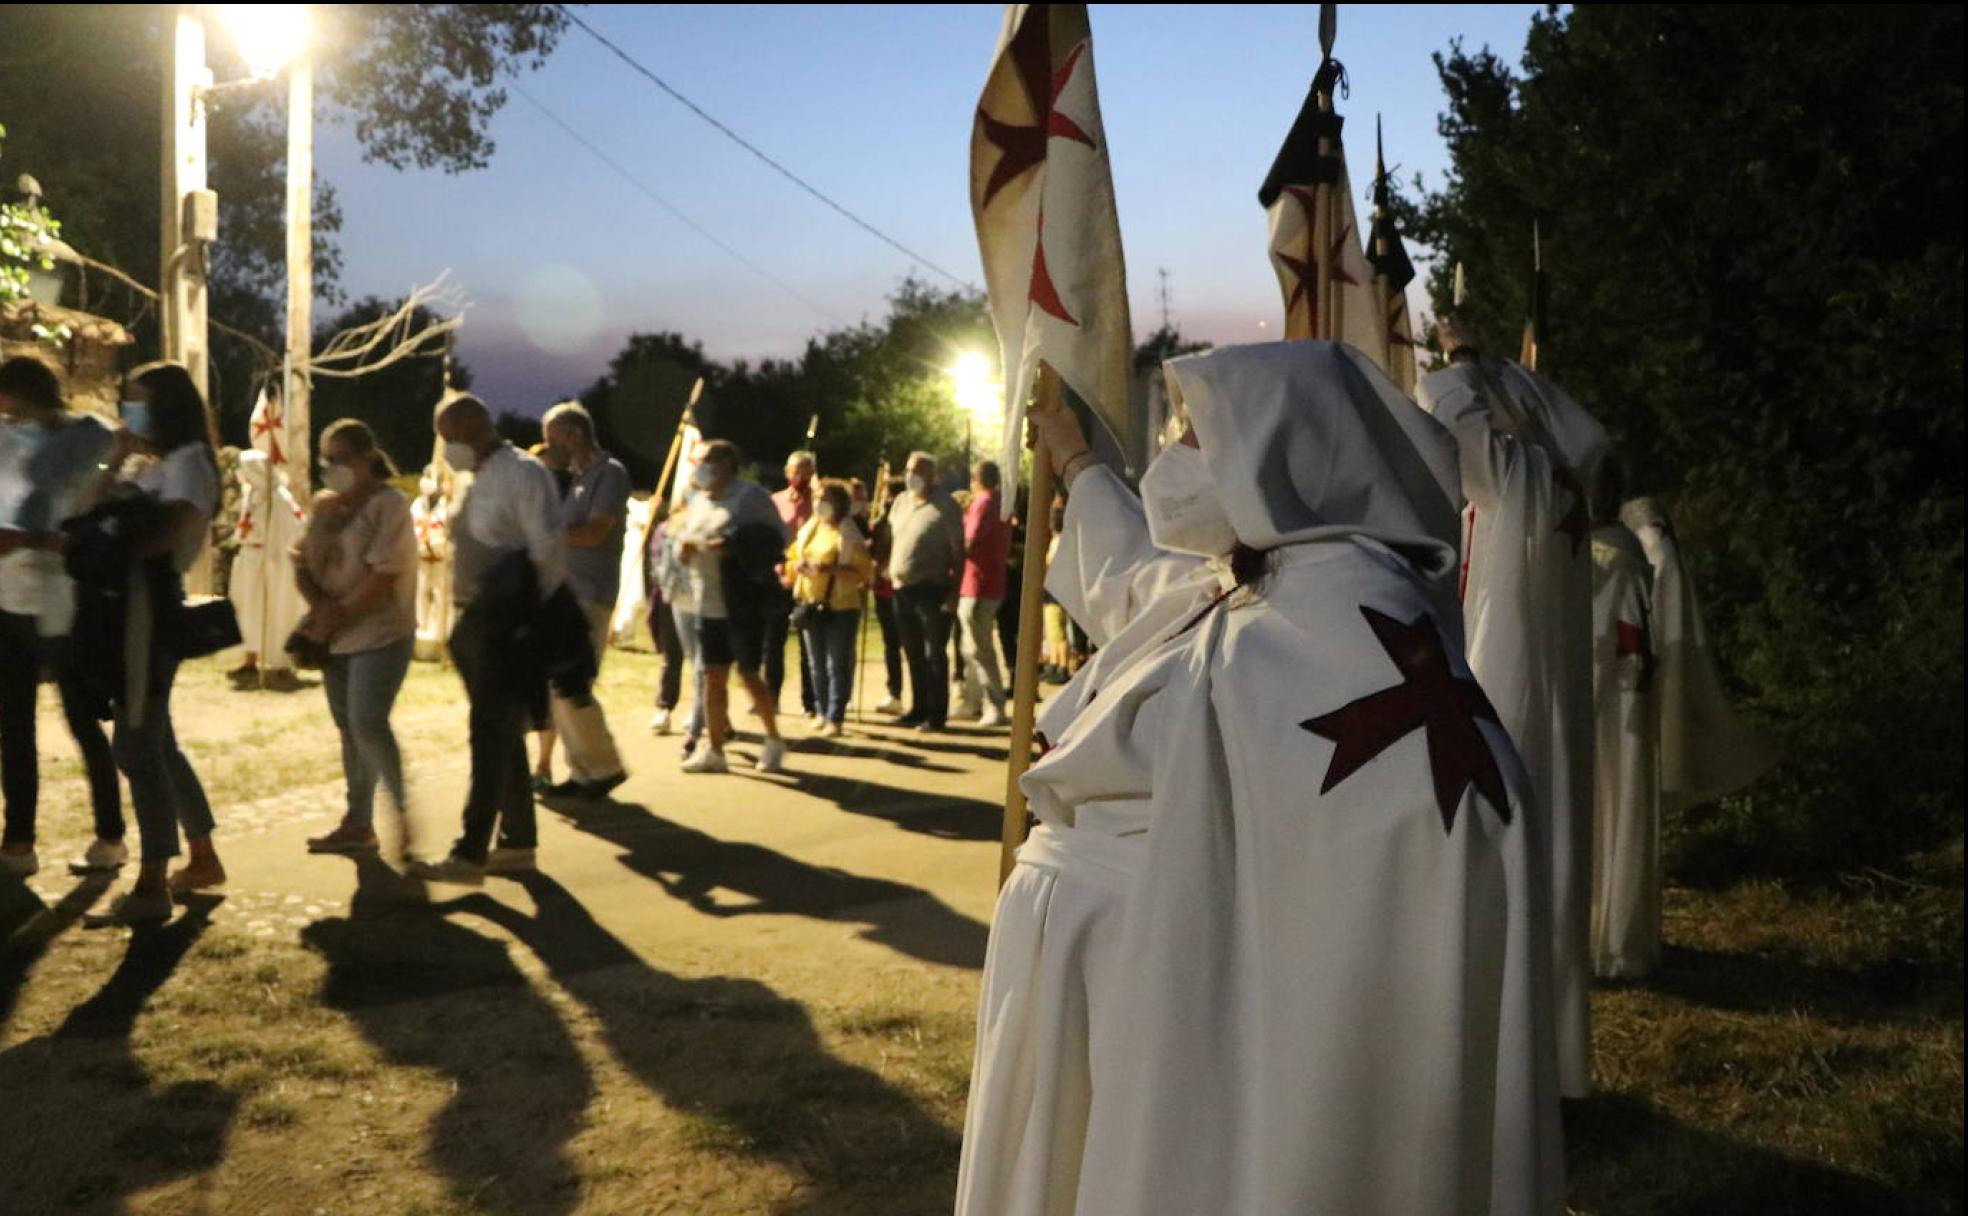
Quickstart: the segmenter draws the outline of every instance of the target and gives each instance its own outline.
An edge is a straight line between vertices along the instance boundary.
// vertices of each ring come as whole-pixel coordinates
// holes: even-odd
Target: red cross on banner
[[[283,441],[286,424],[283,410],[277,398],[270,398],[263,389],[258,396],[250,420],[251,447],[265,454],[274,467],[284,467],[287,462],[284,452]]]
[[[1084,4],[1009,5],[1000,44],[976,111],[971,146],[972,203],[993,318],[1000,342],[1006,397],[1005,461],[1015,467],[1023,431],[1023,402],[1041,360],[1049,364],[1076,395],[1088,404],[1125,448],[1131,438],[1128,386],[1132,342],[1111,174],[1098,102],[1090,32]]]

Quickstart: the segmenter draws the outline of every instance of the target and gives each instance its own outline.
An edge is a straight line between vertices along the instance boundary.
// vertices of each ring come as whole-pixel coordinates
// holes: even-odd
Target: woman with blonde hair
[[[787,560],[794,575],[794,620],[804,636],[809,680],[815,691],[816,707],[823,720],[822,732],[829,737],[840,737],[853,687],[854,647],[864,593],[873,575],[874,559],[858,528],[851,523],[852,497],[845,483],[833,480],[823,483],[814,514],[802,527],[787,551]]]
[[[340,740],[348,796],[344,819],[331,833],[307,841],[311,852],[364,853],[376,850],[372,805],[377,784],[385,784],[409,834],[402,758],[388,718],[408,671],[415,645],[417,542],[408,499],[388,482],[394,470],[368,425],[348,418],[328,427],[320,442],[320,466],[324,488],[294,549],[296,581],[310,608],[299,632],[327,650],[323,685]]]

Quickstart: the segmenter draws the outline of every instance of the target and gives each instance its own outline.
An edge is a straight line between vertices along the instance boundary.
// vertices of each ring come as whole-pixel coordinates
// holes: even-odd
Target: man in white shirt
[[[524,701],[504,679],[504,663],[490,630],[490,609],[479,596],[490,568],[509,554],[524,551],[532,562],[542,597],[558,589],[565,579],[564,533],[559,520],[559,496],[550,471],[498,436],[486,406],[473,396],[458,396],[438,406],[436,428],[451,468],[474,473],[473,483],[452,523],[454,566],[453,597],[458,610],[450,647],[469,699],[471,774],[460,836],[446,860],[415,863],[413,873],[427,880],[479,885],[486,873],[531,870],[538,846],[525,743],[529,719]],[[492,848],[493,827],[499,828],[498,847]]]

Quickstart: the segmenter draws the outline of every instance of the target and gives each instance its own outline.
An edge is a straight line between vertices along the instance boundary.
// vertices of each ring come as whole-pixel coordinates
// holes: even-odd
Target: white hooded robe
[[[1554,1006],[1561,1094],[1580,1098],[1591,1092],[1590,964],[1594,726],[1591,661],[1592,601],[1589,489],[1608,448],[1606,433],[1575,401],[1544,379],[1512,363],[1485,359],[1482,365],[1460,364],[1430,374],[1420,383],[1418,399],[1457,439],[1465,500],[1461,583],[1468,661],[1523,758],[1531,779],[1535,820],[1549,864]],[[1509,412],[1524,424],[1520,434],[1505,427],[1486,381],[1509,397]]]
[[[1658,963],[1661,945],[1661,896],[1657,672],[1651,626],[1651,573],[1639,540],[1621,523],[1596,527],[1592,543],[1594,570],[1594,683],[1597,726],[1591,944],[1594,973],[1604,978],[1636,978],[1648,974]]]
[[[1653,571],[1653,606],[1660,709],[1661,801],[1663,813],[1671,814],[1726,796],[1750,784],[1776,763],[1779,753],[1742,723],[1726,701],[1695,590],[1686,572],[1674,531],[1662,506],[1653,498],[1636,498],[1622,506],[1621,519],[1637,535]]]
[[[1240,592],[1215,607],[1205,584],[1087,695],[1059,700],[1075,712],[1024,783],[1041,826],[1000,902],[987,971],[959,1212],[1193,1213],[1198,1212],[1555,1212],[1562,1183],[1550,1036],[1536,1025],[1547,958],[1538,924],[1518,762],[1461,664],[1459,627],[1443,581],[1454,566],[1454,445],[1356,351],[1319,342],[1223,350],[1169,364],[1240,540],[1275,552],[1275,574],[1259,596]],[[1094,930],[1056,941],[1062,895],[1079,885],[1110,892]],[[1031,1120],[1029,1095],[1057,1090],[1054,1067],[1071,1060],[1079,1109],[1056,1103]],[[1042,866],[1053,870],[1035,936],[1017,884]],[[1047,1155],[1004,1151],[1036,1144],[1066,1147]],[[1083,1145],[1071,1120],[1084,1110]]]
[[[284,645],[306,611],[296,582],[291,549],[299,536],[304,517],[285,486],[272,473],[266,453],[250,450],[239,453],[238,477],[242,490],[235,534],[239,542],[229,578],[228,595],[235,609],[245,651],[258,656],[260,666],[267,670],[291,669],[292,664]]]

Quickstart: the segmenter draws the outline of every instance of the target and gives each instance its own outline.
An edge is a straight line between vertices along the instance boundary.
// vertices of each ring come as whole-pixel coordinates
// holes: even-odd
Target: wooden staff
[[[687,402],[675,429],[665,462],[652,496],[659,505],[664,501],[669,482],[678,465],[684,432],[691,423],[695,407],[699,402],[705,383],[704,378],[700,377],[695,381]]]
[[[1043,630],[1042,609],[1055,477],[1048,453],[1038,449],[1034,455],[1027,519],[1014,676],[1014,701],[1010,735],[1007,789],[1002,829],[999,886],[1007,879],[1015,862],[1015,851],[1026,838],[1027,803],[1020,781],[1032,761],[1039,661]],[[1061,382],[1049,364],[1041,362],[1034,413],[1064,408]]]

